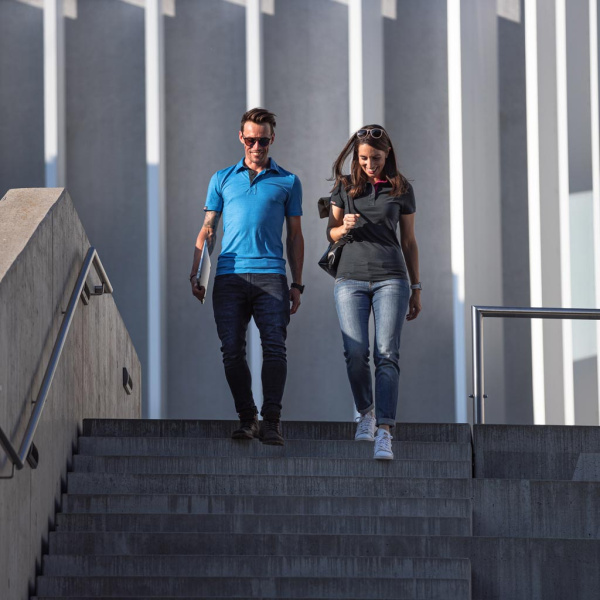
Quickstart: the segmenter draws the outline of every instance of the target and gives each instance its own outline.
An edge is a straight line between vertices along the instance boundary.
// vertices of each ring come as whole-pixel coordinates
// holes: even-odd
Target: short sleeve
[[[221,193],[220,184],[218,178],[218,173],[215,173],[211,179],[208,188],[206,201],[204,209],[206,211],[210,211],[223,212],[223,199]]]
[[[411,184],[408,184],[408,189],[401,197],[402,202],[401,207],[401,214],[411,214],[416,212],[416,203],[413,188]]]
[[[345,209],[346,197],[346,193],[341,182],[336,189],[332,193],[330,201],[330,204],[334,205],[340,208]]]
[[[294,180],[285,205],[285,216],[302,216],[302,186],[299,178],[295,175],[293,175]]]

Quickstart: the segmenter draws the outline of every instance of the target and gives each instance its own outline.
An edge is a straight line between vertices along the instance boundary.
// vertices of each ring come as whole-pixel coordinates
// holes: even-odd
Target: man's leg
[[[254,284],[252,308],[255,321],[260,333],[263,353],[263,360],[261,376],[263,389],[263,404],[261,412],[265,422],[264,427],[267,433],[273,433],[273,439],[270,443],[284,443],[278,427],[281,414],[282,400],[287,374],[287,363],[285,343],[290,316],[289,290],[285,276],[276,274],[258,274],[251,277]],[[270,423],[274,423],[278,426],[270,429]],[[268,438],[263,438],[264,443],[269,443]]]
[[[222,344],[221,348],[227,381],[233,396],[236,410],[242,423],[255,421],[257,410],[252,394],[251,375],[246,359],[246,333],[251,314],[250,285],[244,276],[232,274],[219,276],[214,279],[213,294],[213,306],[218,335]],[[251,435],[246,435],[242,437],[254,437]]]

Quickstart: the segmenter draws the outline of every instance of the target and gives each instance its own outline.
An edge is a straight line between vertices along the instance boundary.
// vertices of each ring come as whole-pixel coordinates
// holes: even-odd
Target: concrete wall
[[[529,304],[529,288],[524,96],[524,25],[496,17],[496,0],[461,1],[464,198],[466,311],[465,351],[454,357],[453,275],[451,266],[450,187],[448,131],[448,20],[446,0],[404,0],[396,3],[396,19],[383,18],[385,124],[392,134],[402,169],[413,183],[417,199],[417,234],[420,247],[424,310],[419,320],[404,327],[401,355],[402,374],[398,418],[404,421],[445,421],[454,419],[455,388],[465,379],[465,395],[471,392],[469,373],[461,371],[462,353],[470,365],[469,304]],[[187,278],[195,236],[200,226],[206,188],[212,171],[238,161],[242,151],[236,136],[239,118],[246,108],[245,9],[239,2],[222,0],[176,0],[174,16],[164,16],[167,209],[167,382],[166,417],[234,417],[232,401],[224,377],[210,298],[202,307],[190,296]],[[315,200],[329,190],[330,166],[348,136],[350,90],[348,80],[348,7],[335,0],[276,0],[273,14],[263,14],[264,104],[278,115],[277,139],[272,151],[277,162],[300,175],[304,186],[307,292],[289,330],[289,372],[284,417],[290,419],[349,419],[353,412],[330,281],[315,264],[325,246],[324,223],[317,218]],[[143,363],[148,360],[147,299],[154,280],[147,263],[144,9],[124,0],[77,0],[76,18],[65,19],[66,68],[67,184],[91,242],[98,247],[115,284],[115,298]],[[0,194],[15,186],[37,187],[44,184],[42,10],[22,1],[1,0],[0,15]],[[527,322],[486,321],[487,422],[529,422],[531,418],[531,343]],[[576,117],[581,99],[577,79],[585,70],[576,60],[583,47],[570,53],[570,119]],[[576,39],[585,23],[578,16],[583,0],[569,14],[570,39]],[[568,147],[584,148],[585,142],[573,125]],[[575,168],[579,160],[574,149],[571,161]]]
[[[503,305],[502,216],[505,208],[501,205],[500,184],[500,147],[498,85],[498,32],[495,0],[461,0],[462,63],[464,220],[465,286],[465,317],[467,325],[465,336],[469,390],[471,389],[471,305]],[[489,398],[485,405],[486,422],[504,422],[506,412],[504,383],[504,334],[502,321],[490,319],[485,325],[486,392]]]
[[[20,187],[39,187],[44,185],[44,144],[43,63],[43,32],[42,11],[32,6],[12,1],[3,0],[0,4],[0,186],[0,196],[9,189]]]
[[[523,18],[520,22],[499,18],[498,23],[498,91],[500,130],[500,179],[502,232],[503,298],[505,306],[530,306],[530,287],[528,229],[527,130],[526,111],[525,52],[525,28]],[[532,423],[533,415],[532,380],[528,359],[531,355],[531,329],[528,321],[507,319],[503,321],[504,334],[505,423]]]
[[[191,295],[188,278],[195,240],[204,218],[203,209],[209,180],[214,172],[239,160],[241,147],[236,135],[239,119],[245,110],[245,61],[234,57],[243,57],[245,49],[245,8],[219,0],[202,2],[186,1],[177,3],[177,17],[165,19],[165,39],[167,191],[167,259],[168,347],[167,416],[174,418],[211,415],[217,418],[236,418],[225,378],[219,349],[220,345],[214,322],[211,293],[203,306]],[[222,237],[222,229],[220,225],[218,243],[213,257],[215,261]],[[222,93],[213,93],[218,86]]]
[[[574,480],[579,462],[582,454],[600,453],[600,427],[570,426],[520,426],[487,425],[473,427],[473,434],[475,469],[476,478],[557,480]]]
[[[305,240],[305,265],[303,277],[306,288],[299,311],[292,319],[288,332],[288,352],[289,366],[284,408],[284,416],[289,419],[348,420],[353,419],[354,405],[346,374],[341,337],[333,296],[333,280],[316,265],[328,245],[325,235],[326,221],[319,219],[315,202],[331,190],[331,166],[348,138],[348,9],[335,2],[297,2],[293,0],[282,0],[277,3],[275,14],[265,18],[264,28],[265,54],[265,102],[279,117],[279,135],[273,148],[273,154],[280,165],[299,174],[303,187],[303,229]]]
[[[118,0],[78,0],[76,19],[65,19],[65,38],[67,134],[67,184],[90,242],[98,249],[115,288],[114,297],[139,355],[144,362],[147,352],[147,288],[152,285],[152,273],[147,269],[145,122],[144,31],[144,10]]]
[[[79,303],[71,328],[34,441],[40,456],[38,469],[32,471],[28,465],[11,478],[11,464],[0,450],[0,519],[3,542],[0,546],[0,597],[7,600],[26,600],[29,596],[65,482],[67,468],[82,420],[87,417],[139,418],[141,407],[141,369],[137,355],[111,294],[92,298],[88,307]],[[0,384],[0,425],[17,448],[30,416],[70,295],[89,245],[86,235],[68,194],[62,189],[22,189],[10,191],[0,202]],[[128,368],[133,380],[133,394],[128,396],[122,386],[122,367]],[[95,274],[87,280],[93,285],[98,280]]]
[[[413,184],[417,203],[416,224],[421,276],[424,283],[423,312],[416,322],[407,323],[403,331],[401,389],[398,421],[454,421],[454,380],[452,290],[452,278],[450,244],[449,163],[448,128],[447,19],[445,0],[415,1],[398,3],[398,19],[384,21],[386,125],[394,142],[401,170]],[[427,371],[436,373],[436,377],[427,377]]]
[[[600,540],[600,520],[597,508],[600,497],[600,482],[548,481],[493,479],[473,479],[473,535],[487,537],[552,538],[589,539]]]

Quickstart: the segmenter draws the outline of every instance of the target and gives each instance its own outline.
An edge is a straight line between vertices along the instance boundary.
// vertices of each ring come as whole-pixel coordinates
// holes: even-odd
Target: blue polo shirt
[[[239,273],[276,273],[285,275],[285,261],[283,257],[282,231],[285,217],[302,215],[302,187],[298,177],[282,168],[271,158],[269,167],[257,174],[251,183],[248,169],[245,165],[243,159],[235,165],[219,171],[213,175],[209,184],[205,209],[222,213],[224,237],[222,243],[222,250],[218,260],[216,275]]]

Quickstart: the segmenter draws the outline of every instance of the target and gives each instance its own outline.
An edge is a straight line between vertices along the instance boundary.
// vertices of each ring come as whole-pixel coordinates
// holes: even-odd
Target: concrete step
[[[119,437],[177,437],[200,438],[229,438],[232,432],[238,425],[239,421],[223,420],[155,420],[133,419],[129,420],[117,419],[85,419],[83,423],[83,432],[84,436]],[[394,436],[396,441],[445,442],[471,443],[471,432],[469,424],[442,424],[398,423],[395,428]],[[283,420],[282,425],[283,433],[287,440],[297,439],[314,440],[353,440],[356,427],[355,423],[292,421]]]
[[[346,477],[262,475],[154,475],[83,473],[68,473],[68,493],[79,494],[210,494],[223,495],[227,494],[242,495],[346,496],[405,497],[444,498],[472,498],[472,479],[439,479],[376,477]]]
[[[472,473],[471,461],[431,461],[409,460],[380,461],[362,459],[276,458],[244,457],[166,457],[154,456],[150,457],[138,456],[76,456],[73,463],[73,471],[79,473],[132,474],[220,474],[308,476],[367,477],[450,478],[469,478]]]
[[[202,457],[225,456],[264,457],[309,457],[351,459],[356,458],[373,459],[373,444],[351,440],[287,440],[284,446],[268,446],[255,441],[243,441],[226,438],[217,438],[205,439],[178,437],[150,438],[143,437],[80,437],[78,451],[80,455],[101,456],[189,456]],[[452,443],[393,441],[392,445],[395,459],[456,461],[472,461],[472,447],[470,443]]]
[[[597,598],[600,585],[600,540],[576,540],[473,537],[469,536],[403,536],[305,535],[187,534],[72,534],[50,533],[50,554],[142,554],[151,552],[155,555],[163,554],[220,556],[241,555],[258,555],[257,548],[263,549],[262,554],[272,556],[348,556],[469,558],[474,575],[472,597],[479,599],[542,600],[549,598]]]
[[[268,598],[304,598],[325,597],[330,598],[415,599],[444,598],[448,600],[468,600],[470,596],[470,582],[464,579],[373,578],[367,577],[354,578],[298,577],[250,577],[246,578],[218,577],[189,577],[171,578],[149,577],[54,577],[40,576],[37,580],[37,596],[51,595],[68,597],[85,595],[91,597],[114,595],[151,598],[156,596],[189,597],[230,597],[245,596]]]
[[[438,578],[449,579],[470,579],[470,562],[465,559],[378,557],[256,556],[133,556],[45,555],[43,561],[43,573],[48,576],[68,576],[72,577],[93,576],[176,577],[188,576],[193,573],[195,577],[221,577],[225,576],[248,577],[355,577],[362,572],[372,577],[414,577],[422,579]]]
[[[49,537],[49,554],[136,555],[247,555],[273,555],[277,556],[294,555],[325,556],[385,556],[457,558],[469,557],[471,554],[457,554],[447,549],[449,540],[474,539],[468,536],[409,536],[387,535],[326,534],[246,534],[196,533],[82,532],[50,532]]]
[[[308,515],[133,515],[72,515],[58,514],[56,522],[56,531],[65,532],[176,532],[263,533],[298,533],[396,535],[471,535],[471,520],[467,518],[443,517],[356,517]]]
[[[245,496],[223,495],[128,494],[118,495],[99,494],[95,495],[82,495],[64,494],[62,500],[63,513],[133,513],[156,514],[293,514],[304,515],[374,516],[455,517],[472,518],[472,503],[470,499],[428,498],[341,497],[337,496],[269,496],[255,495]]]

